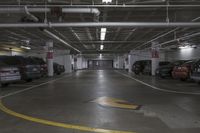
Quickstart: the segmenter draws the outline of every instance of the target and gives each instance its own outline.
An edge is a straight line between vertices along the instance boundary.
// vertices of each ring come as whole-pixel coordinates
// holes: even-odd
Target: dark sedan
[[[193,66],[191,74],[191,79],[192,79],[200,83],[200,60],[198,60]]]
[[[58,75],[59,75],[65,71],[65,70],[64,66],[54,62],[53,65],[54,73]]]
[[[156,69],[156,75],[162,78],[168,77],[172,77],[172,73],[173,69],[175,66],[179,66],[188,61],[184,60],[178,60],[180,61],[175,61],[167,65],[159,67],[160,68]]]
[[[142,74],[146,65],[151,63],[151,60],[139,60],[141,61],[137,61],[133,64],[132,69],[132,71],[137,75],[139,75],[141,72]]]
[[[152,75],[152,63],[150,62],[148,62],[144,68],[143,73],[144,74],[148,75]],[[165,66],[171,63],[167,61],[160,61],[158,65],[159,65],[159,67]]]

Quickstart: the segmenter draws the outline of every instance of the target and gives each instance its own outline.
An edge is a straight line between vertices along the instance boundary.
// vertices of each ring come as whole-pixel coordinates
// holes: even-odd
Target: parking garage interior
[[[0,0],[0,7],[0,111],[0,133],[42,133],[46,132],[51,133],[200,133],[200,0]]]

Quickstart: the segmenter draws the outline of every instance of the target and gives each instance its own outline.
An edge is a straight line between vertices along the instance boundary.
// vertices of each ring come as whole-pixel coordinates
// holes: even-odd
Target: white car
[[[16,67],[9,66],[1,62],[0,63],[0,82],[2,87],[4,87],[8,85],[10,83],[16,82],[20,80],[21,80],[21,78],[20,73],[18,68]]]

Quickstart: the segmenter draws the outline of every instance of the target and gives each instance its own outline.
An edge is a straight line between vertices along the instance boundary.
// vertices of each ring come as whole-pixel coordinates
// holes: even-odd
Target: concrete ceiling
[[[95,27],[89,28],[68,27],[64,28],[49,28],[47,29],[56,35],[61,38],[69,44],[81,51],[83,53],[89,54],[100,53],[126,53],[133,49],[142,49],[147,48],[151,46],[150,40],[156,38],[158,39],[154,40],[161,44],[165,42],[200,32],[200,29],[196,28],[131,28],[113,27],[107,28],[106,38],[104,42],[100,41],[100,28]],[[99,22],[165,22],[169,20],[169,22],[200,22],[200,7],[181,7],[165,8],[161,7],[149,8],[125,8],[103,7],[103,6],[98,8],[100,12]],[[40,49],[45,46],[45,41],[49,40],[53,40],[56,48],[58,49],[69,48],[64,44],[57,40],[49,36],[42,31],[41,28],[1,28],[0,30],[1,34],[0,39],[0,43],[10,45],[19,46],[27,40],[29,40],[31,45],[35,50]],[[75,14],[71,13],[67,13],[61,14],[57,12],[50,12],[46,14],[46,20],[49,22],[92,22],[96,21],[94,14],[77,13]],[[164,5],[168,4],[173,5],[200,5],[200,0],[171,0],[167,1],[159,0],[114,0],[110,5],[117,4],[119,5],[124,4],[130,5],[135,4],[144,5],[160,5],[158,4]],[[45,4],[51,5],[61,5],[65,4],[66,5],[70,4],[75,5],[97,5],[102,4],[100,0],[48,0]],[[1,14],[0,23],[22,23],[27,21],[27,15],[23,13],[16,14],[8,13]],[[1,0],[0,4],[2,7],[6,5],[7,7],[19,4],[22,5],[34,5],[35,8],[38,5],[44,5],[46,0]],[[193,43],[197,45],[200,44],[200,35],[195,35],[197,36],[186,38],[180,41],[185,41]],[[39,18],[40,22],[44,22],[45,18],[45,13],[33,13],[33,15]],[[163,45],[163,47],[168,47],[172,45],[176,45],[178,43],[175,41]],[[104,50],[100,52],[99,47],[102,44],[104,44]]]

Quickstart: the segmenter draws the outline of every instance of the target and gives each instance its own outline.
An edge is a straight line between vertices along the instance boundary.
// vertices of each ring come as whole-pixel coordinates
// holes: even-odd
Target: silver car
[[[21,78],[19,70],[17,67],[12,67],[5,64],[1,62],[0,63],[0,82],[2,87],[4,87],[8,85],[10,83],[16,82],[20,80],[21,80]]]

